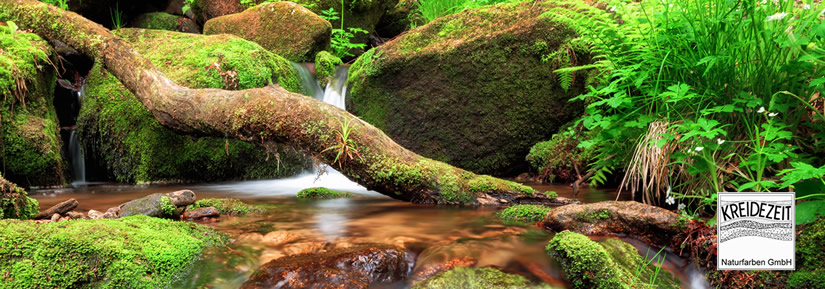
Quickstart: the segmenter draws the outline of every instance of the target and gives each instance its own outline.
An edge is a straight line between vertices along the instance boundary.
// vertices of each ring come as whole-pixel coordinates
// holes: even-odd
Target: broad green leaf
[[[810,223],[816,220],[818,216],[825,216],[825,200],[812,200],[810,201],[804,201],[797,205],[795,209],[796,213],[795,221],[796,225],[802,225]]]

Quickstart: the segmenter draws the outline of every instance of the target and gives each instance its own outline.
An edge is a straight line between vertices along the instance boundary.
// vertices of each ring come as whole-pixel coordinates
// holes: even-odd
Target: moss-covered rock
[[[339,58],[326,51],[322,51],[317,53],[315,57],[315,67],[316,77],[320,86],[325,88],[328,82],[329,83],[335,72],[336,67],[343,64],[342,60]]]
[[[516,205],[506,208],[498,213],[499,218],[500,218],[506,222],[519,222],[533,224],[544,219],[545,216],[552,208],[541,205],[535,205],[523,204],[521,205]]]
[[[258,43],[263,47],[289,60],[297,62],[310,62],[314,60],[316,53],[329,49],[332,25],[330,23],[309,10],[293,2],[284,1],[282,2],[266,3],[255,6],[240,13],[222,16],[211,19],[204,24],[204,34],[210,35],[223,33],[230,34]]]
[[[2,288],[173,288],[177,280],[185,278],[204,248],[223,244],[222,236],[205,226],[184,222],[179,222],[143,216],[135,216],[112,220],[74,220],[56,223],[38,223],[24,221],[0,220],[0,272]]]
[[[559,50],[580,52],[577,57],[580,64],[589,61],[587,55],[568,44],[574,30],[539,15],[553,6],[548,2],[525,2],[473,9],[440,18],[365,53],[351,66],[348,78],[350,95],[347,106],[352,112],[384,131],[400,144],[422,155],[479,173],[511,174],[526,168],[525,157],[532,144],[551,136],[563,124],[582,112],[582,103],[567,101],[583,91],[583,81],[576,81],[566,92],[559,84],[553,65],[542,62],[542,56]]]
[[[28,197],[26,191],[5,179],[0,174],[0,219],[8,218],[9,219],[28,219],[38,214],[38,204],[37,200]]]
[[[163,12],[153,12],[139,15],[131,22],[131,26],[137,28],[155,29],[162,30],[195,33],[200,33],[200,29],[194,21],[188,18],[174,15]]]
[[[526,278],[520,275],[504,273],[496,269],[487,267],[481,268],[457,267],[448,271],[442,272],[415,285],[413,289],[423,289],[427,288],[434,289],[447,289],[456,288],[479,289],[506,288],[555,288],[547,284],[535,285]]]
[[[47,42],[34,34],[21,32],[0,24],[0,164],[5,177],[13,182],[26,186],[61,185],[65,183],[65,167],[61,152],[61,141],[59,136],[57,118],[53,102],[53,95],[56,76],[54,67],[50,59],[53,55],[53,51]]]
[[[299,199],[328,199],[345,198],[349,198],[353,196],[349,193],[336,191],[326,188],[322,187],[318,187],[314,188],[310,188],[304,189],[298,192],[296,196]]]
[[[796,241],[796,254],[797,270],[789,275],[788,284],[788,288],[825,288],[825,251],[822,250],[825,248],[825,218],[822,217],[813,223],[803,227]]]
[[[261,208],[247,204],[237,199],[231,198],[209,198],[198,200],[192,205],[187,208],[187,212],[195,209],[207,207],[215,207],[221,215],[242,216],[252,213],[258,213],[264,211]]]
[[[286,176],[298,173],[307,167],[306,159],[295,150],[269,145],[266,151],[246,142],[210,137],[196,138],[177,134],[162,126],[130,92],[98,63],[93,68],[87,80],[86,96],[83,102],[78,123],[80,134],[85,143],[87,155],[92,154],[117,180],[127,182],[147,182],[163,180],[213,180],[241,178],[245,179]],[[146,57],[172,80],[181,85],[193,88],[243,89],[263,86],[277,82],[289,91],[301,91],[300,80],[289,62],[254,43],[229,35],[205,36],[156,30],[122,29],[115,32]]]
[[[568,280],[574,288],[680,288],[679,281],[669,272],[662,270],[656,272],[655,267],[639,254],[635,247],[618,239],[607,239],[600,244],[581,234],[568,231],[564,231],[557,234],[550,241],[546,248],[548,254],[561,264]]]

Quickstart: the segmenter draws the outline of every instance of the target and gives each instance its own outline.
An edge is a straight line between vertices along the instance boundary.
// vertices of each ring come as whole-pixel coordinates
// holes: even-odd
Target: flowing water
[[[85,158],[82,146],[79,142],[77,135],[75,130],[72,130],[70,135],[69,148],[70,153],[71,157],[70,161],[72,165],[72,173],[74,177],[72,184],[73,186],[80,185],[84,184],[86,182],[85,169]]]
[[[545,254],[544,247],[554,234],[533,226],[505,224],[495,215],[498,208],[483,208],[418,205],[399,201],[366,189],[331,168],[323,168],[284,179],[183,185],[126,185],[110,183],[95,183],[71,188],[32,191],[31,196],[37,199],[42,210],[69,198],[76,198],[79,203],[77,211],[102,210],[155,193],[164,193],[182,189],[190,189],[196,192],[198,198],[238,198],[245,202],[269,208],[264,214],[245,217],[222,216],[218,222],[208,224],[217,230],[229,234],[234,241],[225,249],[209,249],[190,275],[183,278],[182,288],[237,288],[262,264],[282,256],[306,252],[316,252],[322,248],[359,243],[390,243],[403,246],[416,256],[413,273],[454,258],[471,257],[478,261],[474,267],[495,266],[506,272],[521,274],[533,280],[569,288],[558,264]],[[321,91],[313,75],[305,65],[294,64],[311,96],[342,108],[345,104],[347,67],[339,67],[325,91]],[[707,284],[696,268],[672,252],[664,252],[668,255],[662,267],[677,275],[685,288],[707,288]],[[301,201],[294,197],[299,190],[311,187],[324,187],[355,194],[353,199]],[[605,190],[583,189],[576,198],[588,202],[616,199],[615,193]],[[560,196],[573,197],[569,186],[528,184],[540,191],[556,191]],[[638,241],[627,240],[639,249],[640,254],[659,251]],[[390,284],[388,288],[406,288],[408,284]],[[82,159],[82,150],[77,158],[72,148],[73,159]],[[73,133],[71,146],[78,147]],[[75,172],[84,172],[82,168],[74,167]]]

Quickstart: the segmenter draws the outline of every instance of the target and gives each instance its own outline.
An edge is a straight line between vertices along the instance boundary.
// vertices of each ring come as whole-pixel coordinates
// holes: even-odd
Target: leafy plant
[[[195,0],[183,0],[183,4],[184,4],[181,9],[181,10],[184,15],[191,11],[193,5]]]
[[[123,12],[119,10],[118,3],[115,3],[115,6],[113,11],[110,7],[110,18],[112,22],[113,28],[114,29],[119,29],[124,27],[125,25],[123,18]]]
[[[343,15],[339,17],[337,12],[332,7],[326,10],[322,10],[320,16],[328,21],[332,22],[336,20],[340,20],[340,27],[338,28],[332,29],[331,44],[332,54],[339,58],[351,57],[355,55],[349,52],[353,49],[364,49],[367,44],[359,43],[352,43],[351,40],[358,33],[369,34],[366,30],[354,27],[348,27],[345,31]],[[341,1],[342,11],[344,8],[344,2]]]
[[[595,63],[582,66],[558,69],[557,73],[596,69],[599,83],[587,93],[575,98],[586,103],[586,116],[579,121],[584,127],[597,133],[581,142],[580,147],[595,149],[591,170],[597,171],[624,168],[625,177],[622,188],[641,193],[646,202],[655,203],[663,198],[662,192],[670,187],[681,196],[698,196],[697,200],[708,198],[715,192],[728,190],[751,191],[780,190],[789,185],[778,181],[778,173],[794,162],[818,163],[816,155],[823,151],[825,129],[822,125],[822,99],[819,91],[825,80],[822,43],[825,38],[825,28],[817,2],[797,3],[788,0],[772,1],[682,0],[664,2],[651,0],[638,2],[611,2],[604,11],[579,1],[566,1],[546,15],[575,28],[581,37],[572,41],[589,44]]]
[[[457,13],[470,8],[475,8],[484,6],[510,2],[516,2],[521,0],[419,0],[415,3],[417,8],[414,18],[419,18],[423,20],[423,24],[429,23],[437,18]],[[415,21],[411,21],[411,28],[415,28],[419,24]]]
[[[343,121],[339,121],[341,129],[335,131],[336,135],[336,143],[333,145],[323,150],[322,153],[329,151],[335,151],[336,156],[332,163],[337,163],[339,168],[343,168],[347,161],[355,158],[356,156],[360,158],[361,156],[357,148],[354,140],[350,136],[353,130],[351,126],[351,119],[346,119]]]

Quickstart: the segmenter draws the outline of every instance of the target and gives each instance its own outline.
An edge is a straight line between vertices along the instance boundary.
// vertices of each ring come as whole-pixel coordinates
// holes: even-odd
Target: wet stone
[[[204,207],[203,208],[199,208],[192,210],[184,212],[181,218],[185,220],[191,220],[203,218],[217,217],[221,216],[216,207]]]

